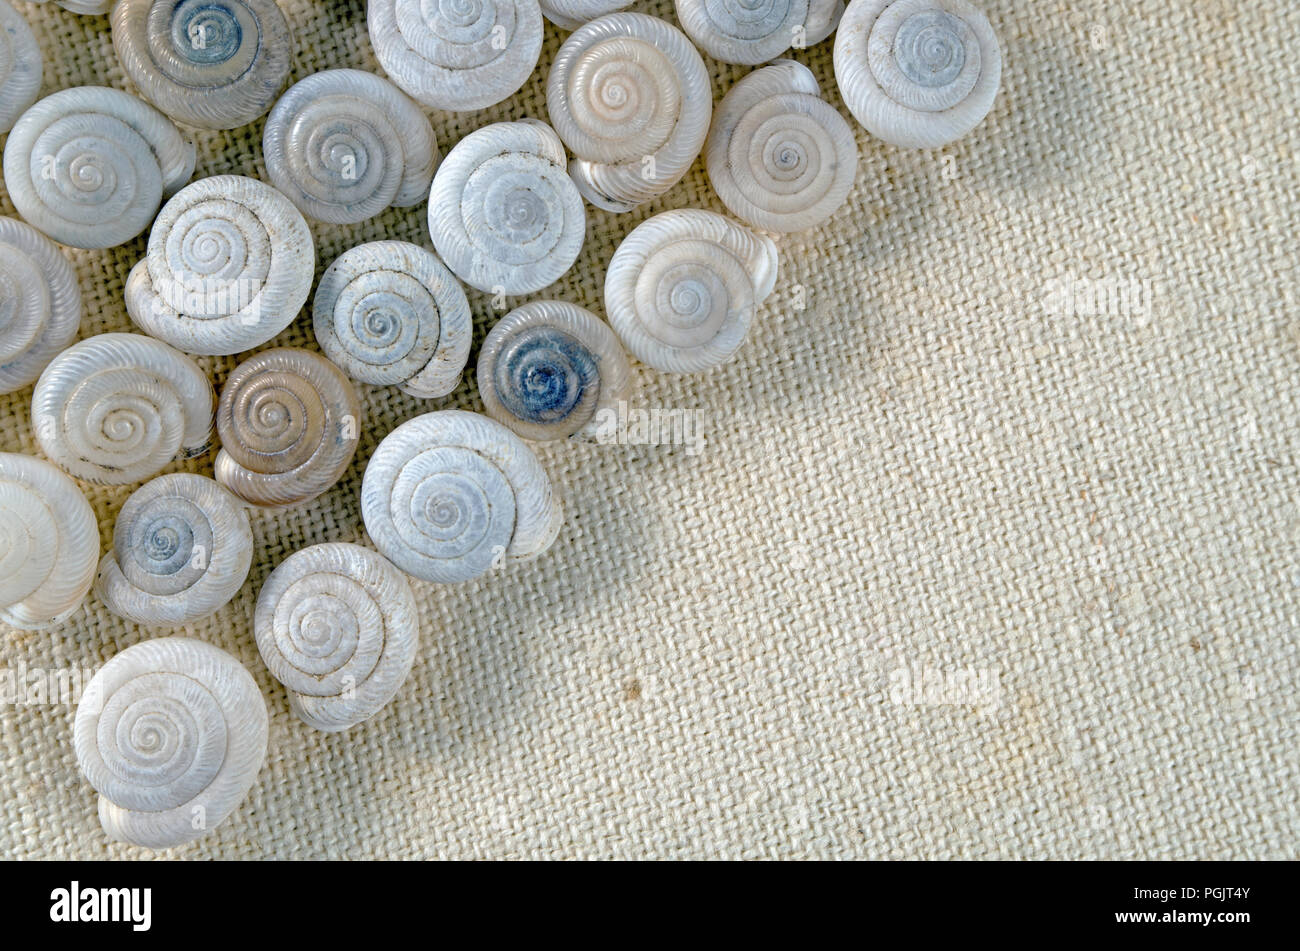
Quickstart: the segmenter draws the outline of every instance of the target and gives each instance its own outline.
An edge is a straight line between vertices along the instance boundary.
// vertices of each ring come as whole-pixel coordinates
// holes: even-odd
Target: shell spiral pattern
[[[458,278],[487,293],[522,294],[535,292],[553,283],[571,267],[580,252],[585,235],[585,212],[579,191],[567,174],[565,149],[553,130],[538,120],[490,124],[466,136],[450,151],[434,179],[429,200],[429,229],[438,254]]]
[[[163,208],[150,233],[147,256],[132,269],[124,289],[128,313],[142,330],[187,352],[209,355],[238,353],[268,341],[292,322],[309,297],[315,264],[314,241],[303,215],[277,190],[255,179],[228,175],[202,179],[181,190]]]
[[[438,157],[432,126],[420,108],[390,82],[372,73],[349,69],[334,69],[314,74],[293,85],[277,102],[267,120],[263,142],[265,163],[272,182],[309,218],[336,224],[361,222],[390,206],[408,207],[425,199]]]
[[[222,389],[217,411],[217,431],[222,447],[214,464],[216,481],[249,504],[267,507],[287,507],[314,499],[334,485],[349,465],[359,441],[360,407],[356,392],[347,377],[327,359],[309,351],[283,348],[261,352],[237,366]]]
[[[594,19],[623,9],[631,5],[634,0],[539,0],[541,11],[545,18],[562,29],[571,31]]]
[[[683,29],[702,50],[715,59],[729,63],[755,65],[769,61],[787,51],[796,40],[802,42],[808,15],[808,0],[675,0],[676,11]]]
[[[79,608],[93,581],[99,550],[99,532],[94,512],[74,480],[46,461],[18,454],[0,453],[0,620],[19,629],[38,629],[60,623]]]
[[[86,338],[64,351],[49,364],[36,383],[32,400],[32,417],[39,446],[52,461],[79,479],[104,484],[127,484],[151,478],[173,459],[198,457],[209,449],[215,396],[210,381],[193,360],[163,342],[137,334],[109,333]]]
[[[538,301],[525,304],[503,317],[490,331],[480,351],[477,373],[479,391],[488,414],[526,439],[545,440],[575,435],[594,436],[600,410],[617,410],[618,401],[627,399],[631,380],[630,366],[616,335],[593,313],[576,305],[558,301]]]
[[[37,102],[19,117],[4,147],[4,181],[16,209],[25,220],[58,242],[80,248],[99,249],[117,246],[141,233],[153,219],[162,200],[180,189],[195,170],[195,148],[161,112],[127,93],[104,87],[80,87],[59,91]]]
[[[708,132],[712,106],[710,79],[700,54],[681,31],[662,20],[636,13],[613,13],[588,23],[573,33],[560,48],[547,79],[547,110],[557,133],[575,156],[569,170],[586,200],[606,211],[623,212],[663,193],[682,178],[700,152]]]
[[[732,357],[743,342],[758,305],[773,290],[779,263],[775,243],[767,236],[753,232],[717,214],[701,210],[673,210],[656,215],[635,228],[618,247],[608,267],[605,285],[606,309],[614,329],[628,350],[646,365],[665,372],[697,372],[723,364]]]
[[[0,134],[8,131],[20,114],[34,102],[38,94],[43,72],[43,64],[36,37],[24,17],[4,0],[0,0]]]
[[[82,314],[82,300],[75,272],[56,245],[34,228],[14,219],[0,218],[0,393],[9,393],[30,384],[57,354],[70,344],[78,331]]]
[[[758,229],[786,233],[820,225],[843,204],[854,184],[858,158],[853,132],[843,117],[820,97],[820,90],[811,70],[790,60],[756,70],[742,79],[726,94],[716,112],[705,151],[707,171],[716,192],[731,212]]]
[[[377,59],[393,81],[415,99],[431,107],[449,111],[465,111],[484,108],[505,100],[522,86],[536,66],[541,50],[543,32],[541,12],[536,0],[369,0],[367,7],[368,30]]]
[[[523,560],[538,556],[551,546],[562,523],[562,508],[549,479],[532,450],[510,430],[487,417],[465,411],[449,410],[425,414],[399,425],[379,444],[366,469],[362,489],[362,512],[367,531],[381,553],[412,576],[433,582],[454,583],[477,578],[503,559]]]
[[[418,645],[418,611],[413,592],[404,574],[383,557],[359,545],[326,542],[293,553],[270,574],[258,597],[253,626],[259,651],[271,674],[288,689],[291,709],[308,725],[326,732],[341,732],[375,715],[395,696],[410,672]]]
[[[95,584],[97,594],[115,614],[145,626],[177,626],[205,618],[229,602],[245,581],[251,564],[253,540],[247,511],[234,497],[211,479],[186,472],[158,476],[137,490],[125,502],[114,526],[113,549],[102,558]]]
[[[434,254],[416,245],[398,241],[378,241],[352,248],[333,262],[322,277],[313,303],[315,338],[327,356],[355,380],[378,385],[399,384],[405,392],[425,399],[446,395],[456,388],[469,355],[473,328],[469,303],[461,286]]]
[[[287,80],[292,60],[293,42],[288,23],[274,0],[120,0],[112,12],[112,38],[116,54],[128,76],[159,109],[180,122],[205,129],[230,129],[245,125],[267,112]]]
[[[268,710],[252,677],[233,656],[204,642],[182,637],[165,637],[136,644],[113,657],[89,682],[77,710],[73,728],[75,753],[81,771],[98,794],[100,823],[110,838],[156,850],[171,848],[199,838],[228,818],[248,794],[266,757],[268,732]]]
[[[997,38],[983,13],[966,0],[852,0],[839,25],[834,46],[834,72],[842,97],[855,118],[872,134],[895,146],[936,149],[969,133],[990,111],[1000,84],[1002,60]]]

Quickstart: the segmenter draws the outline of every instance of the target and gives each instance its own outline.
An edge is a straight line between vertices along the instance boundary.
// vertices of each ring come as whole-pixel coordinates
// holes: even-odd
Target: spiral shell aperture
[[[139,328],[187,352],[209,355],[238,353],[266,342],[290,324],[307,301],[314,273],[315,255],[311,231],[301,213],[277,190],[255,179],[238,176],[217,176],[199,180],[183,189],[164,206],[151,230],[146,257],[131,270],[124,290],[128,312]]]
[[[99,532],[94,512],[74,480],[46,461],[18,454],[0,453],[0,621],[19,629],[42,629],[62,622],[79,608],[92,583],[99,552]]]
[[[409,674],[419,645],[418,609],[408,580],[391,562],[374,552],[354,544],[326,542],[293,553],[271,573],[258,596],[253,627],[259,650],[271,674],[288,689],[291,709],[306,723],[323,732],[341,732],[377,714],[396,694]]]
[[[430,122],[418,106],[389,81],[371,73],[350,69],[333,69],[314,74],[293,85],[274,106],[267,121],[263,141],[265,165],[272,182],[308,217],[324,222],[339,224],[362,222],[390,206],[408,207],[425,199],[439,154]]]
[[[175,192],[192,176],[196,158],[195,148],[161,112],[128,94],[115,89],[89,86],[62,90],[39,101],[20,116],[4,146],[4,181],[16,209],[26,221],[62,244],[89,249],[111,248],[137,236],[150,224],[162,200]]]
[[[584,24],[601,16],[621,10],[631,5],[634,0],[539,0],[541,11],[545,18],[563,30],[572,31]]]
[[[580,435],[594,438],[598,411],[617,407],[618,401],[627,399],[631,384],[631,369],[619,341],[610,328],[593,313],[574,304],[558,301],[530,301],[506,315],[492,328],[480,350],[477,373],[479,391],[488,414],[526,439],[545,440]]]
[[[466,111],[484,108],[505,100],[522,86],[536,66],[541,51],[543,32],[542,19],[537,0],[368,0],[367,25],[376,56],[389,78],[415,99],[431,107],[449,111]]]
[[[318,285],[313,307],[315,336],[325,354],[352,378],[374,385],[399,384],[405,392],[425,399],[446,395],[456,388],[469,355],[473,327],[469,303],[460,284],[432,252],[408,242],[380,241],[354,247],[332,262]]]
[[[20,114],[34,102],[39,92],[43,71],[43,64],[36,37],[24,17],[4,0],[0,0],[0,134],[8,131]]]
[[[253,540],[247,512],[237,499],[211,479],[188,473],[172,473],[153,479],[129,496],[119,513],[114,530],[114,548],[101,559],[95,590],[113,613],[144,626],[179,626],[207,617],[231,601],[245,580],[251,564]]]
[[[502,561],[536,558],[552,544],[562,523],[562,507],[545,471],[530,448],[510,430],[485,416],[449,409],[420,416],[398,426],[379,444],[366,468],[362,488],[362,514],[368,533],[380,552],[413,577],[440,583],[454,583],[477,578]]]
[[[986,15],[966,0],[852,0],[837,29],[834,51],[835,77],[846,106],[869,132],[892,145],[916,148],[938,148],[960,138],[976,127],[990,111],[1000,84],[1002,60],[999,44]]]
[[[349,465],[359,441],[360,406],[355,390],[345,375],[327,359],[310,351],[282,348],[261,352],[238,365],[222,388],[217,411],[217,430],[221,445],[214,467],[217,482],[251,505],[274,508],[292,506],[314,499],[334,485]]]
[[[853,131],[843,117],[820,97],[820,89],[811,71],[794,61],[784,61],[750,72],[727,93],[715,113],[705,152],[707,171],[716,192],[731,212],[756,228],[781,233],[797,231],[821,224],[843,204],[854,184],[858,157]]]
[[[742,344],[758,306],[773,289],[779,265],[774,241],[712,212],[691,209],[663,212],[643,222],[624,239],[610,260],[605,283],[606,310],[616,333],[630,352],[648,366],[666,372],[682,373],[702,371],[726,363]]]
[[[9,393],[30,384],[53,358],[71,343],[79,328],[82,315],[82,300],[75,272],[56,245],[34,228],[14,219],[0,218],[0,393]]]
[[[51,461],[78,478],[102,484],[128,484],[150,478],[175,459],[196,457],[209,450],[215,394],[207,377],[192,359],[160,341],[137,334],[111,333],[97,335],[78,342],[55,358],[42,373],[33,391],[32,418],[38,442]]]
[[[112,12],[112,38],[116,54],[128,76],[152,103],[175,120],[204,129],[231,129],[247,124],[267,112],[288,79],[294,45],[289,27],[275,0],[120,0]]]
[[[547,110],[556,132],[575,156],[569,171],[586,200],[605,211],[624,212],[663,193],[683,177],[700,152],[708,132],[712,106],[710,78],[699,53],[682,32],[661,19],[635,13],[615,13],[598,18],[576,30],[561,46],[547,79]]]
[[[564,147],[552,129],[536,119],[487,125],[462,139],[449,153],[435,176],[429,199],[429,229],[437,253],[458,278],[483,292],[515,295],[535,292],[555,282],[574,264],[585,238],[585,211],[579,191],[566,171]]]
[[[198,839],[227,819],[246,797],[266,757],[268,729],[267,707],[251,675],[229,654],[202,641],[179,637],[166,637],[138,643],[115,656],[89,681],[73,721],[74,746],[79,768],[99,794],[99,819],[109,838],[156,850],[166,849]]]

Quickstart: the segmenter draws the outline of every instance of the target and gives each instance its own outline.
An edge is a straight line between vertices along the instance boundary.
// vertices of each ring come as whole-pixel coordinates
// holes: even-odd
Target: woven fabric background
[[[256,677],[271,710],[269,758],[246,802],[209,837],[168,854],[188,858],[552,857],[687,858],[1296,858],[1297,844],[1300,334],[1296,256],[1300,7],[1290,0],[980,0],[1004,46],[1004,86],[989,118],[969,137],[936,153],[889,148],[856,127],[861,163],[850,201],[825,227],[781,241],[782,274],[736,361],[702,376],[674,377],[639,368],[636,406],[699,409],[704,447],[562,445],[538,448],[566,500],[566,527],[547,556],[455,588],[415,583],[425,632],[406,687],[379,716],[341,737],[317,734],[296,719],[257,655],[250,620],[261,581],[290,551],[326,540],[366,541],[357,502],[365,460],[396,423],[438,407],[480,408],[472,372],[451,398],[423,403],[394,389],[359,386],[366,419],[357,459],[333,491],[297,511],[253,516],[256,551],[251,577],[230,606],[188,632],[232,652]],[[0,855],[34,858],[151,856],[105,839],[72,751],[70,704],[0,708]],[[130,88],[112,51],[107,20],[14,0],[44,45],[44,94],[84,83]],[[0,633],[0,667],[93,667],[152,633],[114,617],[93,597],[62,630]],[[545,295],[599,311],[604,267],[621,237],[650,214],[673,207],[721,208],[700,163],[663,198],[624,216],[589,209],[587,243],[577,265]],[[281,0],[296,34],[294,80],[330,66],[376,70],[361,2]],[[145,236],[109,252],[73,252],[87,309],[81,336],[129,328],[122,281],[145,250]],[[536,75],[508,102],[476,114],[431,114],[443,150],[488,121],[545,114],[545,75],[564,34],[550,24]],[[351,227],[314,226],[320,270],[350,245],[387,236],[429,244],[423,204]],[[197,134],[200,176],[238,172],[264,178],[260,121],[239,131]],[[27,389],[0,400],[0,450],[36,454]],[[1117,306],[1062,313],[1054,288],[1140,287]],[[116,511],[131,490],[87,487],[107,548]],[[799,53],[838,108],[829,42]],[[901,690],[900,671],[943,685],[974,677],[979,695]],[[470,291],[478,343],[499,315],[489,296]],[[274,344],[317,348],[306,312]],[[707,60],[718,99],[747,70]],[[199,358],[219,387],[238,359]],[[670,2],[633,6],[675,20]],[[187,466],[210,475],[211,456]]]

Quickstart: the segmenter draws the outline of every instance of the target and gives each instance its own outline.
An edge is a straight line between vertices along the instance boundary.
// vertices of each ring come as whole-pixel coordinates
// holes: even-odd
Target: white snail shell
[[[233,371],[222,389],[217,411],[217,431],[222,446],[214,466],[216,480],[244,501],[262,507],[286,507],[312,500],[334,485],[349,465],[359,441],[360,406],[355,390],[346,376],[327,359],[309,351],[281,348],[265,351],[246,360]]]
[[[16,209],[26,221],[62,244],[91,249],[114,247],[140,234],[153,219],[162,200],[177,191],[194,173],[196,150],[165,115],[143,101],[116,89],[88,86],[62,90],[39,101],[24,112],[12,129],[4,149],[4,181]]]
[[[82,300],[75,272],[56,245],[34,228],[14,219],[0,218],[0,393],[8,393],[30,384],[54,357],[71,343],[77,333],[82,315]]]
[[[544,17],[562,29],[572,31],[584,24],[601,16],[621,10],[632,4],[633,0],[540,0],[539,6]]]
[[[525,304],[508,313],[491,329],[480,350],[477,371],[478,388],[488,414],[525,438],[542,441],[578,434],[594,437],[598,411],[614,408],[629,395],[632,369],[614,332],[592,312],[573,304],[559,301],[538,301]]]
[[[293,85],[277,102],[267,120],[263,140],[265,164],[272,182],[307,216],[328,223],[358,223],[391,206],[408,207],[426,198],[438,154],[431,123],[419,107],[390,82],[374,74],[352,69],[333,69],[314,74]]]
[[[707,172],[718,196],[731,212],[756,228],[781,233],[803,230],[821,224],[843,204],[854,184],[858,157],[853,131],[843,117],[820,97],[820,89],[811,71],[797,62],[783,61],[754,71],[738,82],[725,96],[715,113],[705,151]]]
[[[852,0],[837,29],[834,51],[835,77],[846,106],[868,131],[892,145],[936,149],[970,132],[990,111],[1000,84],[1002,60],[998,41],[985,15],[966,0]]]
[[[209,450],[215,394],[206,375],[191,358],[159,340],[135,334],[105,333],[82,340],[61,353],[44,369],[33,390],[32,417],[38,442],[49,459],[78,478],[102,484],[127,484],[149,479],[174,459],[198,456]]]
[[[392,80],[415,99],[431,107],[449,111],[475,110],[499,103],[517,91],[530,76],[540,57],[543,32],[542,19],[537,0],[459,0],[452,2],[429,0],[368,0],[367,27],[377,59]]]
[[[560,48],[547,79],[547,110],[557,133],[575,156],[569,171],[586,199],[604,210],[622,212],[661,194],[682,178],[700,152],[708,132],[712,105],[712,92],[708,73],[697,50],[681,31],[662,20],[636,13],[613,13],[589,22],[571,34]]]
[[[266,757],[269,713],[253,678],[233,656],[205,642],[183,637],[166,637],[137,643],[113,657],[88,683],[74,720],[74,746],[79,768],[100,795],[98,811],[102,826],[110,838],[156,850],[169,848],[198,839],[229,817],[247,795]]]
[[[690,209],[662,212],[639,225],[623,240],[610,261],[605,282],[605,306],[613,327],[628,350],[642,362],[658,370],[678,373],[697,372],[726,363],[742,344],[758,306],[773,289],[778,267],[777,249],[770,237],[755,232],[712,212]]]
[[[227,175],[202,179],[186,187],[165,204],[151,230],[146,257],[132,269],[125,286],[125,299],[129,314],[140,329],[187,352],[209,355],[238,353],[268,341],[294,320],[310,294],[316,258],[311,230],[302,215],[282,193],[256,179]]]
[[[115,525],[112,550],[101,560],[95,586],[98,595],[113,613],[144,626],[177,626],[205,618],[228,603],[244,583],[251,564],[253,540],[247,511],[234,496],[210,479],[191,473],[174,473],[157,477],[135,491],[122,506]]]
[[[43,65],[38,43],[34,34],[24,17],[4,0],[0,0],[0,134],[8,131],[18,116],[35,101],[41,84]]]
[[[812,46],[826,39],[836,30],[845,10],[845,0],[809,0],[807,17],[805,23],[804,46]]]
[[[90,15],[101,15],[109,11],[116,0],[56,0],[58,6],[75,14]],[[31,0],[31,2],[40,3],[48,2],[46,0]]]
[[[10,453],[0,453],[0,620],[19,629],[38,629],[62,622],[79,608],[94,579],[94,566],[99,556],[99,532],[94,512],[76,483],[53,465],[41,459]]]
[[[702,50],[713,58],[728,63],[754,65],[766,62],[784,53],[806,28],[809,0],[675,0],[676,13],[683,29]]]
[[[321,278],[313,304],[315,336],[325,354],[352,378],[374,385],[399,384],[404,391],[424,399],[446,395],[456,388],[469,355],[473,327],[469,303],[460,284],[432,252],[408,242],[380,241],[353,247],[334,261]]]
[[[325,543],[295,552],[273,570],[258,596],[253,626],[259,651],[271,674],[288,689],[291,709],[308,725],[326,732],[340,732],[376,715],[395,695],[410,673],[418,645],[418,609],[408,580],[391,562],[367,548],[348,543]]]
[[[362,484],[362,514],[369,536],[384,555],[412,576],[428,581],[454,583],[478,577],[503,560],[534,558],[553,543],[562,522],[562,507],[541,464],[526,443],[499,422],[471,412],[448,410],[425,414],[399,425],[379,444],[367,466]]]
[[[538,120],[490,124],[466,136],[449,152],[435,176],[429,199],[429,228],[436,251],[458,278],[481,291],[514,295],[535,292],[553,283],[571,267],[580,252],[585,235],[585,211],[580,193],[567,172],[564,147],[553,130]]]
[[[112,41],[124,71],[152,103],[179,122],[206,129],[230,129],[245,125],[267,112],[288,79],[294,44],[287,21],[274,0],[120,0],[112,12]]]

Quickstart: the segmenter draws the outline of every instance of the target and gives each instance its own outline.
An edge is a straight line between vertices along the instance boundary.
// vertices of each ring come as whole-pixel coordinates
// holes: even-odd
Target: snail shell
[[[131,270],[124,290],[128,312],[140,329],[187,352],[210,355],[238,353],[270,340],[294,320],[309,296],[315,267],[313,236],[301,212],[279,191],[253,178],[227,175],[202,179],[184,188],[164,206],[151,230],[146,257]]]
[[[35,101],[42,79],[43,65],[38,43],[34,34],[24,17],[4,0],[0,0],[0,133],[8,132],[19,115]]]
[[[193,174],[196,155],[193,146],[160,111],[124,92],[110,88],[89,86],[62,90],[39,101],[24,112],[12,129],[4,149],[4,181],[16,209],[26,221],[62,244],[97,250],[116,246],[140,234],[153,219],[162,200],[177,191]]]
[[[585,212],[580,193],[566,171],[566,155],[560,139],[551,128],[536,119],[487,125],[465,137],[448,154],[434,179],[429,199],[429,229],[438,254],[459,279],[484,292],[515,295],[535,292],[553,283],[574,264],[585,238]]]
[[[586,200],[606,211],[622,212],[659,195],[681,179],[700,152],[708,132],[712,105],[712,92],[708,73],[698,52],[683,33],[663,20],[636,13],[614,13],[593,20],[572,33],[560,48],[547,79],[547,110],[557,133],[575,156],[569,171]]]
[[[601,16],[623,9],[632,4],[633,0],[539,0],[541,11],[545,18],[562,29],[572,31],[584,24]]]
[[[99,532],[94,512],[76,483],[53,465],[38,458],[0,452],[0,620],[18,629],[37,629],[61,623],[79,608],[94,579],[94,566],[99,556]]]
[[[274,106],[266,124],[263,143],[265,163],[271,180],[306,216],[328,223],[355,223],[368,219],[390,206],[408,207],[425,199],[438,157],[432,126],[423,112],[393,84],[377,75],[353,69],[336,69],[313,74],[291,87]]]
[[[609,327],[593,313],[573,304],[557,301],[537,301],[522,305],[505,316],[491,329],[480,351],[477,372],[479,391],[488,414],[525,438],[541,441],[575,435],[594,436],[597,413],[627,398],[631,380],[630,366],[619,341]]]
[[[804,47],[811,46],[823,41],[835,31],[845,10],[845,0],[809,0],[803,43]],[[800,44],[791,44],[797,48]]]
[[[450,111],[476,110],[499,103],[517,91],[536,67],[541,51],[543,28],[538,0],[474,0],[470,2],[432,2],[428,0],[371,0],[367,4],[367,26],[376,57],[393,81],[415,99],[434,108]]]
[[[137,334],[105,333],[82,340],[61,353],[44,369],[33,390],[32,417],[38,442],[49,459],[79,479],[104,484],[127,484],[149,479],[174,459],[198,456],[209,450],[215,394],[207,377],[191,358],[160,341]]]
[[[804,31],[808,16],[808,0],[675,0],[676,13],[683,29],[700,48],[713,58],[723,62],[751,65],[763,63],[783,54]]]
[[[112,41],[118,58],[128,76],[154,105],[176,120],[205,129],[232,129],[246,124],[267,112],[288,79],[294,45],[287,21],[274,0],[121,0],[112,11]]]
[[[552,544],[562,523],[562,507],[544,470],[528,445],[503,425],[476,413],[450,410],[425,414],[399,425],[377,447],[365,471],[362,488],[362,514],[368,533],[382,554],[415,578],[442,583],[454,583],[478,577],[503,559],[528,559],[538,556]]]
[[[716,192],[731,212],[758,229],[784,233],[814,227],[829,218],[844,202],[853,186],[857,168],[857,151],[852,129],[842,116],[820,97],[820,89],[811,71],[794,61],[784,61],[750,72],[727,93],[716,111],[705,151],[707,171]]]
[[[121,507],[114,529],[113,549],[102,558],[95,586],[97,593],[113,613],[144,626],[177,626],[205,618],[229,602],[242,586],[251,565],[253,540],[247,511],[234,496],[210,479],[195,474],[178,473],[159,476],[135,491]]]
[[[258,597],[253,626],[259,651],[271,674],[288,689],[290,708],[308,725],[326,732],[341,732],[375,715],[395,696],[410,672],[418,645],[418,609],[407,577],[385,558],[361,546],[344,543],[318,544],[293,553],[270,574]]]
[[[314,499],[335,484],[351,462],[359,440],[360,405],[352,384],[336,366],[320,355],[304,350],[281,348],[261,352],[238,365],[222,388],[217,411],[217,431],[222,446],[214,466],[216,481],[249,504],[266,507],[287,507]]]
[[[109,11],[116,0],[56,0],[58,6],[75,14],[90,15],[102,15]],[[41,3],[47,2],[47,0],[30,0],[30,2]]]
[[[772,292],[779,264],[775,242],[719,215],[701,210],[674,210],[655,215],[638,226],[623,240],[610,261],[605,282],[605,306],[613,327],[628,350],[642,362],[658,370],[680,373],[700,371],[726,363],[742,344],[758,305]]]
[[[82,314],[82,300],[75,272],[56,245],[34,228],[14,219],[0,218],[0,393],[9,393],[30,384],[56,355],[71,343],[78,330]]]
[[[998,41],[985,15],[966,0],[852,0],[837,29],[834,51],[835,77],[846,106],[868,131],[892,145],[935,149],[968,134],[990,111],[1000,84],[1002,60]]]
[[[268,711],[253,678],[233,656],[207,643],[183,637],[166,637],[137,643],[113,657],[88,683],[74,720],[74,747],[79,767],[99,795],[99,819],[109,838],[157,850],[169,848],[198,839],[229,817],[247,795],[267,755]]]
[[[446,395],[457,387],[469,353],[473,328],[469,303],[461,286],[434,254],[414,244],[397,241],[378,241],[352,248],[335,260],[322,276],[314,301],[314,326],[316,338],[325,354],[352,378],[375,385],[400,384],[403,391],[425,399]]]

